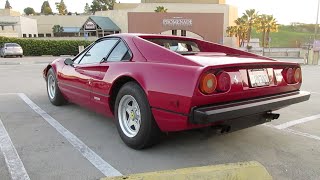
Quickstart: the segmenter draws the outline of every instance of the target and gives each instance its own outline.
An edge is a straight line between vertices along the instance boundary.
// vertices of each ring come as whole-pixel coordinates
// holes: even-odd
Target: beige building
[[[0,36],[11,37],[38,37],[37,21],[33,19],[26,17],[20,16],[20,13],[18,12],[13,11],[9,9],[0,9]]]
[[[78,31],[79,34],[80,28],[86,21],[90,17],[86,15],[76,15],[67,16],[55,15],[41,15],[39,16],[27,16],[37,21],[38,35],[40,37],[53,37],[53,29],[52,29],[54,25],[59,25],[63,27],[65,31],[66,31],[74,29]],[[71,31],[69,32],[72,33]],[[73,32],[76,33],[78,32]]]

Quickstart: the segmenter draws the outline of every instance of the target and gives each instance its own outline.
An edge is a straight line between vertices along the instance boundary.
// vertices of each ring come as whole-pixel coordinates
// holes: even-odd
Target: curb
[[[211,166],[198,167],[186,168],[174,170],[162,171],[146,173],[136,174],[125,176],[102,178],[99,180],[160,180],[185,180],[183,179],[190,180],[272,180],[271,175],[267,171],[265,167],[258,162],[254,161],[244,162],[238,163],[217,165]]]

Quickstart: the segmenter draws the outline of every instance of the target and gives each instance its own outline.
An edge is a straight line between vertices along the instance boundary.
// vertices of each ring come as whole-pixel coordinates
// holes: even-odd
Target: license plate
[[[269,86],[270,84],[270,80],[268,74],[267,69],[251,69],[249,70],[248,71],[249,75],[250,83],[252,87],[256,87]]]

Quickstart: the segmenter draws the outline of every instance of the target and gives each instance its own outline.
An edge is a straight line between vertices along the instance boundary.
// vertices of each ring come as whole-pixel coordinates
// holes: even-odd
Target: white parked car
[[[15,43],[3,43],[5,44],[1,45],[0,50],[0,56],[5,58],[9,56],[16,56],[23,57],[23,50],[21,46],[19,44]]]

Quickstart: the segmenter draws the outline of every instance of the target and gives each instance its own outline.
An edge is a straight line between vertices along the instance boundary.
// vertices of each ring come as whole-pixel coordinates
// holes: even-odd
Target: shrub
[[[0,44],[7,43],[18,43],[23,48],[25,57],[26,56],[32,56],[51,55],[55,56],[64,55],[74,55],[78,54],[78,47],[81,46],[85,46],[85,47],[92,43],[91,41],[75,40],[44,40],[26,39],[14,38],[0,37]]]

